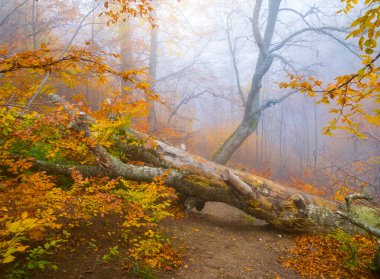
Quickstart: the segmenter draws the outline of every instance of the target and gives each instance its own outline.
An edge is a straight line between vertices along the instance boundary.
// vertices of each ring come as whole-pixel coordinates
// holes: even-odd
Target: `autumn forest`
[[[380,270],[380,47],[380,0],[208,0],[0,0],[0,278],[199,278],[379,278]]]

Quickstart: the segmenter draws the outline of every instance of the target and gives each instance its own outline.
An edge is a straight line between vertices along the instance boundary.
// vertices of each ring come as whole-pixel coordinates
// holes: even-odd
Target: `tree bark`
[[[158,47],[158,26],[152,26],[150,37],[150,47],[149,68],[149,72],[151,89],[154,94],[156,89],[157,69]],[[157,128],[157,124],[156,107],[154,101],[147,99],[147,101],[150,105],[150,108],[148,116],[148,123],[150,132],[154,132]],[[152,2],[153,7],[152,16],[157,23],[157,19],[158,21],[157,14],[157,1]]]
[[[204,201],[213,201],[222,202],[238,208],[250,215],[266,221],[278,229],[287,231],[312,233],[333,231],[338,227],[348,230],[352,230],[353,226],[336,213],[337,210],[344,210],[344,204],[328,200],[302,192],[298,190],[286,187],[264,178],[253,175],[249,173],[235,170],[207,160],[159,141],[154,141],[156,155],[173,169],[181,171],[182,175],[168,183],[184,196],[195,196]],[[120,149],[128,152],[127,147],[119,145]],[[144,138],[143,134],[134,132],[137,137]]]

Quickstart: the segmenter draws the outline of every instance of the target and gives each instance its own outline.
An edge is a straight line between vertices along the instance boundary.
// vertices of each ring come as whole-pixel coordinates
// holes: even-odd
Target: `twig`
[[[75,32],[70,40],[65,47],[60,53],[58,57],[58,60],[60,60],[71,45],[76,37],[79,31],[82,27],[84,22],[91,13],[99,6],[101,2],[99,0],[98,4],[93,7],[82,19]],[[22,116],[27,108],[29,108],[34,101],[38,96],[42,90],[49,78],[51,74],[50,72],[47,72],[43,80],[34,94],[29,100],[22,111],[21,112],[19,116]]]
[[[380,230],[371,226],[367,225],[360,221],[347,214],[340,211],[337,211],[336,213],[356,226],[360,228],[377,237],[380,237]]]
[[[345,197],[346,208],[347,212],[350,212],[352,203],[353,200],[362,199],[368,200],[372,200],[373,198],[372,196],[367,193],[354,193],[356,194],[352,194]]]

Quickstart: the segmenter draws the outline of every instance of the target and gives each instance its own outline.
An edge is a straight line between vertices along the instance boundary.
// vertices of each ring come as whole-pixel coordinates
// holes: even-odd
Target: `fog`
[[[120,53],[120,58],[110,57],[108,63],[124,71],[130,68],[140,69],[144,68],[153,91],[159,96],[159,102],[155,102],[155,127],[150,131],[154,136],[165,140],[175,145],[186,144],[189,151],[210,159],[215,152],[230,136],[243,119],[245,106],[255,72],[260,50],[253,32],[252,24],[256,21],[262,37],[268,22],[269,7],[267,1],[263,1],[257,18],[253,18],[255,0],[236,1],[224,0],[162,0],[155,4],[154,26],[146,19],[122,16],[117,23],[109,23],[109,18],[99,15],[106,12],[104,1],[78,0],[0,0],[0,45],[14,52],[36,50],[44,43],[51,49],[62,50],[78,30],[71,47],[80,47],[96,53]],[[237,168],[242,168],[289,185],[301,181],[325,190],[327,196],[332,196],[344,186],[355,191],[366,189],[380,199],[380,129],[359,119],[361,131],[368,137],[363,139],[344,131],[336,130],[333,136],[322,135],[322,130],[333,117],[329,112],[330,106],[316,103],[319,97],[307,97],[304,93],[296,92],[283,100],[261,111],[256,129],[234,153],[228,164]],[[361,11],[360,5],[348,14],[336,12],[344,7],[339,1],[318,0],[312,1],[282,0],[269,48],[280,48],[273,53],[273,61],[262,79],[260,98],[260,105],[289,94],[290,89],[280,89],[279,83],[289,81],[289,74],[311,76],[327,83],[332,82],[336,76],[357,72],[362,66],[356,39],[345,40],[350,24]],[[112,79],[101,86],[92,84],[92,76],[84,76],[83,81],[69,86],[65,84],[50,84],[49,90],[68,97],[74,94],[84,94],[89,104],[96,109],[100,103],[124,86],[121,80]],[[128,92],[134,100],[141,99],[146,100],[144,96]],[[311,30],[293,35],[307,27]],[[153,43],[153,31],[157,37],[157,42]],[[43,76],[38,76],[35,81],[43,80]],[[374,104],[368,103],[366,107],[370,108]]]

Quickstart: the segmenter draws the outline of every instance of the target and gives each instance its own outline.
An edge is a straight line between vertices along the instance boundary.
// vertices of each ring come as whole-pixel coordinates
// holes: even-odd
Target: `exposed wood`
[[[236,175],[230,172],[230,170],[226,169],[226,170],[222,172],[221,176],[223,180],[230,182],[233,187],[240,193],[244,195],[250,196],[253,194],[253,190],[252,189],[248,184],[243,181]]]

